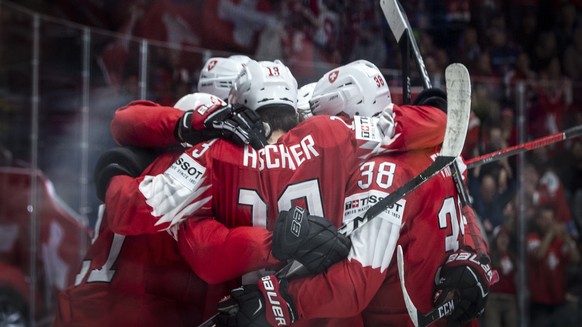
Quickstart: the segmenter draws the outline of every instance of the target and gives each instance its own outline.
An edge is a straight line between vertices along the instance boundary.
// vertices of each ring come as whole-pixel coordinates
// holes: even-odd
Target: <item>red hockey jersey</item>
[[[352,246],[348,259],[329,268],[327,273],[289,282],[289,291],[294,300],[300,318],[333,317],[351,316],[362,311],[365,326],[413,326],[404,304],[394,251],[397,245],[403,246],[405,278],[409,295],[419,311],[426,313],[432,310],[434,279],[437,268],[442,264],[446,253],[453,252],[465,243],[465,217],[461,215],[460,203],[450,172],[447,168],[360,228],[351,234]],[[348,221],[362,215],[377,202],[417,175],[432,163],[438,152],[434,149],[409,152],[374,158],[360,165],[358,172],[349,179],[347,196],[343,205],[343,220]],[[435,325],[446,325],[444,318]]]

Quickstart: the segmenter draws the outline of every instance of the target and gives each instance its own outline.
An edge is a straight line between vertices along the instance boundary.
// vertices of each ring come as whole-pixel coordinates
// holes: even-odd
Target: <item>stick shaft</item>
[[[532,150],[575,137],[582,135],[582,124],[568,129],[562,132],[558,133],[521,144],[513,146],[486,154],[466,161],[467,167],[472,168],[509,157],[524,152]]]

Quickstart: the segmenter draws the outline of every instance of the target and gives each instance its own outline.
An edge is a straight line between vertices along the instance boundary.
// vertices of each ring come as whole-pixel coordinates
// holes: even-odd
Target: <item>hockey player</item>
[[[135,236],[127,236],[113,233],[109,225],[108,214],[113,211],[102,206],[92,246],[88,250],[74,285],[61,292],[55,325],[82,326],[126,325],[131,326],[189,325],[203,320],[207,296],[217,301],[224,290],[215,290],[195,275],[179,253],[175,240],[166,233]],[[258,149],[266,143],[266,138],[253,139],[246,131],[252,131],[251,125],[258,122],[258,116],[252,111],[232,111],[221,98],[229,94],[223,92],[223,85],[234,79],[242,67],[238,61],[245,59],[211,58],[203,70],[205,81],[213,81],[204,85],[204,89],[217,95],[203,93],[189,94],[181,98],[169,111],[176,113],[178,118],[184,116],[186,110],[198,108],[198,130],[184,130],[168,139],[165,135],[149,135],[160,139],[162,147],[172,147],[173,152],[169,152],[164,155],[180,154],[183,150],[176,143],[195,143],[217,137],[221,137],[240,144],[249,143]],[[154,158],[152,153],[135,149],[119,148],[110,151],[100,158],[96,168],[97,194],[104,201],[108,179],[120,173],[138,177]],[[126,106],[153,117],[159,117],[158,123],[167,124],[160,113],[163,107],[150,101],[140,100]],[[135,136],[130,129],[115,129],[120,139],[130,139]],[[216,311],[213,306],[206,315]],[[224,67],[236,68],[235,73]],[[126,118],[122,114],[116,122]]]
[[[289,281],[271,276],[263,277],[258,284],[240,287],[232,291],[232,298],[221,303],[220,307],[230,307],[234,302],[238,308],[236,319],[237,325],[267,326],[279,317],[271,315],[282,304],[273,302],[272,298],[283,302],[285,317],[302,319],[350,317],[361,313],[365,326],[412,326],[403,298],[394,257],[396,244],[403,247],[410,296],[420,312],[427,312],[455,296],[456,300],[452,315],[447,319],[459,324],[477,324],[476,319],[484,310],[492,273],[490,266],[477,263],[475,252],[466,247],[474,244],[465,237],[465,218],[461,213],[458,196],[449,169],[433,178],[351,235],[352,246],[348,259],[330,267],[325,274]],[[432,163],[439,151],[439,147],[377,156],[359,165],[359,170],[348,180],[347,195],[343,204],[343,220],[348,221],[364,214],[371,206],[415,176]],[[315,114],[339,114],[338,106],[328,106],[328,101],[320,102],[322,98],[333,99],[333,85],[324,77],[316,86],[311,103]],[[446,109],[446,94],[433,89],[422,93],[415,99],[415,103]],[[217,320],[221,326],[229,326],[226,312]],[[443,318],[435,324],[445,326],[448,322]],[[430,283],[434,275],[435,287]]]
[[[175,240],[166,233],[160,233],[136,236],[127,236],[116,234],[110,229],[108,217],[114,207],[101,208],[101,216],[95,229],[96,233],[93,243],[86,253],[79,273],[74,284],[60,293],[58,310],[55,320],[55,326],[103,326],[122,325],[131,326],[190,325],[194,322],[202,321],[206,302],[207,284],[195,275],[179,253]],[[101,158],[97,164],[97,182],[119,174],[139,176],[153,159],[150,153],[130,151],[126,149],[114,149]],[[185,96],[176,103],[177,110],[226,105],[223,101],[209,94],[200,93]],[[227,119],[219,122],[230,124],[228,129],[220,130],[224,125],[215,125],[201,133],[210,133],[212,138],[218,135],[235,140],[237,136],[230,127],[236,127],[237,121]],[[98,184],[98,195],[103,200],[106,186]],[[166,155],[179,155],[182,151],[172,151]]]
[[[162,106],[151,101],[143,100],[134,101],[116,111],[111,128],[113,138],[121,145],[139,144],[143,137],[142,132],[149,135],[156,140],[152,147],[161,148],[176,145],[176,140],[191,144],[201,141],[200,136],[194,133],[191,140],[183,140],[190,137],[190,135],[174,135],[174,133],[159,133],[154,126],[142,124],[139,129],[129,127],[139,122],[135,117],[148,117],[169,129],[174,128],[178,119],[184,115],[184,110],[178,109],[180,105],[190,110],[196,108],[199,104],[195,103],[196,99],[193,93],[185,96],[175,104],[175,108]],[[226,101],[233,82],[250,58],[242,55],[234,55],[229,57],[212,57],[206,61],[200,73],[198,84],[198,92],[207,93]],[[219,112],[211,112],[216,116],[224,116],[231,108],[220,108]],[[211,111],[198,117],[199,123],[203,123]],[[218,104],[218,99],[211,99],[210,105]],[[188,133],[187,129],[183,132]],[[131,110],[124,109],[131,108]]]
[[[196,211],[202,216],[206,207],[212,208],[212,215],[221,221],[212,229],[201,228],[200,224],[210,219],[188,219],[178,231],[178,241],[184,253],[191,251],[187,256],[191,265],[198,275],[210,282],[220,282],[273,263],[270,251],[270,234],[249,226],[264,226],[271,230],[279,211],[290,209],[292,203],[302,204],[311,214],[337,218],[341,224],[343,192],[348,177],[357,166],[358,157],[371,155],[373,151],[404,149],[425,146],[417,142],[432,142],[433,146],[442,141],[445,116],[431,108],[414,106],[400,107],[391,105],[387,86],[377,68],[368,63],[361,62],[332,71],[332,75],[325,77],[345,87],[335,93],[340,100],[335,106],[359,105],[357,110],[363,115],[387,107],[396,113],[397,123],[392,125],[385,121],[386,126],[395,126],[396,134],[389,133],[383,143],[376,125],[365,118],[346,120],[338,117],[318,116],[309,119],[282,136],[279,142],[260,151],[253,151],[248,146],[242,151],[219,140],[195,146],[191,156],[180,163],[187,162],[189,167],[204,168],[206,179],[190,187],[200,192],[192,195],[192,191],[174,192],[170,175],[149,177],[135,181],[125,176],[113,177],[107,196],[121,204],[129,211],[119,212],[118,221],[139,233],[162,230],[179,221],[187,214]],[[257,108],[257,104],[268,98],[260,93],[263,85],[258,76],[276,71],[249,63],[246,68],[247,72],[235,82],[232,99],[234,104],[238,103]],[[154,192],[147,192],[151,187],[173,196],[171,200],[158,197],[166,202],[155,203]],[[227,164],[220,156],[232,155]],[[235,186],[239,186],[229,195],[223,195]],[[225,227],[247,226],[227,231]],[[244,182],[253,180],[253,186],[245,186]],[[146,134],[143,144],[151,145]],[[225,173],[233,169],[230,179]],[[194,199],[208,201],[206,205]],[[166,178],[165,183],[153,185]],[[317,273],[318,267],[313,266],[312,270]],[[168,189],[158,186],[168,184]],[[367,89],[365,95],[360,88]],[[264,117],[266,112],[258,112]],[[152,222],[152,213],[156,219]]]

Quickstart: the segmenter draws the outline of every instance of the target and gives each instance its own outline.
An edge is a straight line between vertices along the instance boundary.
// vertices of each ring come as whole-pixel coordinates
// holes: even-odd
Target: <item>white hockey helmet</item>
[[[226,105],[226,102],[214,95],[207,93],[199,92],[195,93],[188,94],[179,99],[173,107],[184,111],[195,109],[202,105],[209,107],[213,106],[217,104]]]
[[[389,88],[380,70],[373,64],[365,60],[358,60],[346,65],[334,69],[327,73],[317,82],[310,101],[311,110],[314,115],[322,114],[331,115],[336,115],[343,112],[352,117],[356,115],[365,116],[372,116],[384,110],[388,105],[392,103]]]
[[[228,57],[228,59],[233,60],[239,62],[244,65],[250,61],[251,59],[251,58],[245,55],[232,55]]]
[[[228,98],[228,102],[232,104],[240,104],[253,110],[257,110],[267,106],[275,105],[292,108],[295,112],[297,109],[297,82],[287,66],[278,60],[272,61],[258,61],[251,60],[245,66],[239,75],[235,80]]]
[[[298,113],[305,119],[310,117],[314,114],[312,114],[309,102],[312,96],[315,87],[317,83],[313,82],[305,85],[299,88],[298,92],[297,109]]]
[[[242,70],[244,66],[250,59],[249,57],[242,55],[234,55],[228,58],[214,57],[208,59],[200,73],[200,76],[198,82],[198,91],[213,94],[223,99],[227,99],[234,80]]]

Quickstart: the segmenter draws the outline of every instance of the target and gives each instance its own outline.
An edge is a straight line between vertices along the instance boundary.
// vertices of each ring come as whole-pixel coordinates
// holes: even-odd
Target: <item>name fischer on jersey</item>
[[[246,146],[244,152],[243,165],[246,167],[258,168],[260,170],[266,169],[283,168],[294,170],[305,162],[320,155],[318,151],[315,148],[315,142],[311,135],[306,135],[299,143],[288,146],[284,144],[276,144],[268,145],[261,149],[256,150],[249,146]]]

